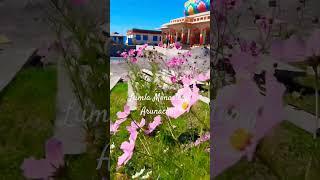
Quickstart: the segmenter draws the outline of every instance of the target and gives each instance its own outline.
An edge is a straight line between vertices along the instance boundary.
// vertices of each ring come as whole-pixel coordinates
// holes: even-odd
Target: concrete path
[[[316,118],[314,115],[302,110],[296,109],[295,107],[291,106],[286,106],[285,109],[285,119],[299,127],[303,129],[312,134],[315,132],[316,126],[315,120]]]
[[[120,81],[121,77],[122,76],[114,75],[109,75],[111,76],[110,79],[110,90],[112,90],[115,85]]]
[[[58,90],[57,94],[56,115],[56,119],[55,123],[54,136],[58,139],[63,143],[64,153],[67,154],[79,154],[85,152],[86,148],[85,138],[84,121],[82,118],[82,113],[81,108],[73,92],[72,88],[72,84],[69,78],[63,63],[62,60],[58,60]]]
[[[49,26],[42,19],[43,15],[43,11],[39,8],[34,7],[30,9],[24,8],[25,3],[18,0],[2,0],[0,7],[0,35],[8,39],[11,43],[0,44],[0,92],[11,81],[27,60],[34,50],[42,46],[44,43],[52,41],[53,36],[50,32]]]
[[[128,68],[126,63],[110,63],[110,90],[112,90],[114,86],[118,83],[119,80],[125,77],[128,73]]]
[[[210,101],[211,100],[207,97],[200,95],[199,100],[209,105]]]
[[[14,78],[16,74],[22,67],[27,60],[30,55],[33,51],[35,49],[29,47],[23,48],[17,48],[11,47],[6,49],[2,51],[4,52],[0,52],[0,91],[2,91],[11,81]]]

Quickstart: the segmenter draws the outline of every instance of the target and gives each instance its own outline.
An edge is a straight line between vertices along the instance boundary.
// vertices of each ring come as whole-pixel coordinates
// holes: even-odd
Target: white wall
[[[127,38],[126,43],[128,43],[128,38],[132,38],[133,40],[132,39],[133,43],[135,40],[136,44],[145,44],[147,43],[151,45],[156,44],[158,44],[160,41],[161,35],[153,34],[137,33],[132,34],[134,35],[128,35]],[[140,40],[136,40],[136,35],[140,35],[141,37],[141,39]],[[146,35],[148,36],[148,40],[143,40],[143,36]],[[157,41],[153,41],[153,36],[157,36],[158,37]]]

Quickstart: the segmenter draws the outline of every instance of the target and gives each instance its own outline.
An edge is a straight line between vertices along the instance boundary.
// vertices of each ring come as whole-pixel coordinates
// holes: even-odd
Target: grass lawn
[[[267,165],[273,169],[273,172],[283,179],[297,180],[304,179],[305,174],[308,163],[311,157],[318,160],[318,162],[313,161],[311,168],[309,179],[314,180],[319,179],[315,177],[320,177],[320,168],[319,164],[320,154],[320,139],[314,140],[312,134],[309,133],[297,127],[288,121],[284,121],[281,125],[274,129],[272,133],[263,140],[260,146],[257,154],[266,162]]]
[[[22,70],[10,84],[1,92],[0,99],[0,131],[1,135],[0,158],[0,174],[2,179],[23,179],[21,175],[20,166],[24,158],[31,156],[42,158],[44,154],[44,144],[47,139],[53,135],[53,123],[55,119],[55,98],[57,88],[56,87],[56,69],[53,67],[49,67],[45,69],[28,68]]]
[[[196,115],[189,113],[171,121],[173,127],[172,132],[176,138],[176,141],[172,136],[168,126],[167,119],[162,118],[164,123],[159,127],[159,131],[151,137],[147,136],[139,135],[140,138],[137,139],[136,147],[132,158],[126,165],[118,170],[118,174],[116,176],[116,169],[117,159],[122,153],[120,148],[121,143],[128,140],[129,135],[125,127],[129,125],[131,120],[126,122],[120,127],[120,131],[111,138],[111,143],[115,143],[115,147],[111,155],[111,176],[114,179],[121,174],[129,178],[137,172],[144,168],[146,172],[152,171],[151,177],[155,179],[159,178],[164,179],[209,179],[210,169],[210,163],[209,152],[204,151],[209,147],[209,142],[205,143],[200,146],[195,148],[185,149],[183,147],[196,139],[202,126],[208,126],[210,122],[209,105],[199,102],[192,108]],[[127,84],[123,83],[118,83],[111,92],[111,120],[116,121],[116,112],[122,111],[127,99]],[[140,117],[139,112],[135,111],[132,114],[133,119]],[[197,121],[195,116],[202,120],[201,122]],[[135,119],[139,122],[140,122],[140,119]]]
[[[45,157],[44,147],[46,140],[52,136],[56,111],[57,74],[55,66],[51,66],[44,69],[40,68],[26,68],[21,70],[14,79],[0,95],[0,131],[1,135],[0,142],[0,179],[9,180],[23,179],[22,173],[20,167],[24,159],[32,156],[38,159]],[[79,155],[65,156],[65,160],[68,165],[68,170],[69,178],[62,178],[65,179],[93,180],[98,179],[96,168],[97,164],[96,160],[101,154],[90,154],[86,153]]]
[[[277,179],[285,179],[296,180],[305,179],[305,174],[310,158],[316,159],[320,159],[320,139],[314,141],[312,134],[309,133],[287,121],[284,121],[278,126],[267,136],[260,142],[253,162],[249,162],[245,160],[239,162],[227,170],[217,178],[218,180],[239,179],[239,180],[246,179],[264,179],[268,180]],[[284,98],[285,102],[289,104],[313,114],[315,114],[315,95],[302,96],[298,98],[291,94],[286,94]],[[312,161],[308,180],[317,180],[320,175],[320,161]],[[310,77],[296,79],[299,83],[309,87],[314,87],[314,78]]]
[[[284,121],[270,133],[270,135],[264,138],[259,145],[253,162],[248,162],[245,158],[227,170],[216,178],[218,180],[230,180],[228,179],[237,180],[254,180],[258,179],[265,180],[275,180],[279,179],[298,180],[304,179],[305,174],[311,154],[312,154],[314,158],[319,160],[320,156],[320,148],[319,150],[320,139],[316,140],[316,145],[315,147],[313,138],[311,134],[295,126],[288,121]],[[319,162],[314,161],[312,164],[308,180],[317,180],[320,175],[319,167]]]
[[[296,82],[304,86],[308,87],[315,88],[315,77],[310,75],[309,75],[305,77],[299,77],[295,79]],[[317,84],[320,89],[320,82],[319,80]]]
[[[296,97],[292,94],[286,94],[284,99],[286,103],[294,106],[298,108],[307,112],[315,115],[315,110],[316,104],[315,99],[316,99],[314,94],[310,95],[300,96],[301,97]],[[312,76],[307,76],[305,77],[300,77],[295,80],[295,81],[304,86],[314,88],[315,86],[315,78]],[[320,86],[320,82],[318,82],[319,88]],[[320,105],[319,108],[319,113],[320,111]]]
[[[292,95],[293,94],[289,94],[285,95],[284,99],[286,103],[294,106],[299,109],[303,110],[314,115],[315,115],[315,110],[316,104],[315,99],[316,99],[314,95],[302,96],[300,97],[302,98],[297,98]],[[320,107],[318,107],[319,113],[320,111]]]

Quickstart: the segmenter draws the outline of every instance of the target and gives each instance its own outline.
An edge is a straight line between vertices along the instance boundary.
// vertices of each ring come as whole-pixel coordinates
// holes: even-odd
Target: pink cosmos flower
[[[183,48],[182,47],[180,43],[179,42],[175,42],[174,45],[175,48],[179,50]]]
[[[189,87],[191,85],[195,85],[196,84],[196,80],[195,82],[196,79],[193,79],[190,75],[186,75],[182,77],[181,80],[183,84],[184,87]]]
[[[134,49],[130,49],[128,53],[129,56],[135,56],[136,50]]]
[[[142,128],[143,128],[143,127],[145,124],[145,120],[143,117],[141,121],[140,122],[140,123],[135,122],[137,121],[132,121],[131,124],[132,125],[128,127],[131,129],[137,130]],[[130,132],[129,129],[128,131]]]
[[[209,69],[206,73],[202,73],[197,76],[196,79],[198,81],[206,81],[210,79],[210,71]]]
[[[238,52],[234,54],[233,54],[231,58],[230,57],[230,61],[236,73],[242,73],[244,72],[252,74],[255,73],[258,64],[260,60],[259,57],[255,56],[252,56],[252,55],[245,52]]]
[[[283,96],[285,92],[286,88],[283,84],[279,83],[273,74],[273,72],[267,72],[266,75],[266,95],[264,98],[264,105],[261,110],[256,122],[256,135],[258,139],[259,139],[266,135],[270,130],[270,129],[278,124],[283,120],[284,120],[284,107]]]
[[[130,107],[126,104],[124,107],[124,111],[123,112],[119,112],[118,111],[117,116],[119,119],[123,119],[127,118],[127,117],[130,113]]]
[[[153,132],[156,128],[158,126],[162,123],[161,120],[161,116],[159,115],[155,117],[153,122],[148,124],[148,130],[144,131],[147,133],[145,134],[149,134]]]
[[[271,46],[270,52],[273,57],[278,58],[286,62],[300,62],[305,60],[308,58],[315,56],[319,56],[320,54],[320,42],[319,44],[320,36],[320,29],[316,29],[307,40],[303,40],[294,35],[289,38],[288,40],[282,41],[274,41]]]
[[[149,45],[146,44],[138,48],[137,52],[136,50],[137,54],[138,57],[142,57],[143,56],[143,52],[147,47]]]
[[[130,62],[135,63],[138,61],[136,57],[131,57],[129,58]]]
[[[183,54],[181,54],[185,57],[191,57],[192,55],[191,51],[188,51]]]
[[[169,68],[175,68],[180,66],[186,62],[186,60],[182,58],[178,57],[174,57],[172,58],[166,63]]]
[[[257,86],[251,79],[244,80],[242,79],[234,85],[226,86],[219,91],[215,103],[213,118],[215,122],[215,126],[213,126],[213,130],[215,138],[212,140],[213,146],[213,150],[216,155],[214,161],[213,171],[215,172],[215,176],[217,175],[237,162],[242,157],[246,155],[248,159],[252,159],[258,140],[265,136],[272,128],[283,120],[283,101],[282,97],[286,88],[277,81],[273,74],[275,72],[266,72],[266,96],[261,95]]]
[[[129,141],[126,141],[121,144],[120,149],[122,149],[123,153],[118,159],[117,166],[118,164],[118,167],[122,165],[124,165],[132,158],[134,147],[135,149],[135,141],[134,141],[130,139]]]
[[[22,165],[21,168],[24,171],[23,174],[26,178],[33,179],[48,179],[49,177],[53,176],[56,170],[57,169],[53,168],[49,161],[47,159],[43,159],[37,160],[32,157],[31,158],[25,159],[24,160]]]
[[[257,144],[253,136],[253,132],[249,129],[245,127],[241,127],[241,125],[236,123],[232,121],[224,121],[223,123],[213,126],[212,130],[214,133],[214,137],[211,141],[213,148],[213,153],[215,154],[215,158],[213,158],[213,167],[214,177],[218,175],[228,168],[233,165],[237,162],[244,156],[245,156],[249,159],[252,157]]]
[[[176,119],[177,118],[186,112],[189,112],[190,108],[198,101],[199,97],[199,90],[195,85],[192,89],[189,87],[184,87],[181,89],[179,89],[177,93],[172,97],[171,102],[173,106],[173,107],[167,109],[166,111],[166,115],[168,116]]]
[[[159,47],[163,47],[163,43],[161,41],[158,45]]]
[[[251,54],[253,56],[257,56],[259,55],[259,51],[257,45],[257,43],[253,41],[250,42],[250,43],[243,39],[241,39],[239,40],[240,48],[241,52]]]
[[[46,156],[44,159],[36,160],[33,157],[25,159],[24,160],[21,166],[23,173],[26,178],[35,179],[47,179],[50,177],[54,176],[55,172],[60,168],[64,166],[64,157],[62,143],[54,138],[50,138],[52,139],[47,140],[45,150],[46,148]]]
[[[127,126],[127,129],[130,134],[130,139],[135,141],[137,137],[138,131],[138,130],[143,128],[145,124],[145,119],[143,118],[140,123],[135,122],[137,121],[132,121],[130,126]]]
[[[114,133],[118,132],[118,127],[119,129],[120,124],[116,123],[114,123],[110,121],[110,133],[112,134],[116,134]]]
[[[201,136],[195,141],[194,146],[197,146],[204,142],[208,141],[209,139],[210,141],[210,132],[207,132]]]
[[[146,49],[148,46],[148,44],[144,44],[143,47],[143,49]]]
[[[51,164],[52,165],[57,168],[60,167],[62,167],[64,164],[64,156],[62,142],[61,142],[56,139],[52,138],[53,139],[49,139],[46,143],[45,152],[46,150],[46,158]]]
[[[281,40],[277,40],[273,42],[270,49],[270,53],[272,57],[276,58],[285,62],[290,62],[303,61],[306,53],[305,44],[305,42],[297,37],[297,36],[294,35],[289,38],[290,39],[283,41]]]
[[[177,77],[175,76],[171,76],[170,79],[172,83],[176,83],[177,81]]]
[[[259,90],[255,83],[251,80],[244,80],[242,79],[233,85],[226,86],[219,90],[218,93],[213,111],[213,117],[215,125],[212,130],[215,138],[211,142],[213,145],[213,151],[216,155],[214,161],[213,172],[214,170],[214,177],[234,164],[244,156],[246,156],[251,159],[256,146],[256,142],[253,135],[256,132],[252,129],[254,125],[250,121],[256,117],[263,102],[263,97],[259,92]]]
[[[119,55],[122,57],[126,59],[128,58],[128,53],[127,52],[123,52]]]
[[[111,134],[116,134],[117,131],[118,133],[118,129],[122,123],[127,119],[125,117],[124,119],[120,119],[118,120],[114,123],[110,121],[110,130]]]
[[[246,116],[250,114],[258,112],[259,109],[262,105],[263,101],[263,97],[260,93],[259,89],[255,82],[250,79],[239,79],[236,84],[226,86],[219,90],[214,104],[216,108],[215,109],[215,120],[217,123],[224,120],[225,113],[231,114],[233,111],[238,114],[233,115],[242,115]]]
[[[143,49],[141,48],[140,47],[137,51],[137,57],[142,57],[143,55]]]
[[[117,162],[118,167],[122,165],[124,165],[132,158],[133,152],[135,146],[135,142],[137,138],[138,132],[137,130],[141,128],[145,125],[145,119],[142,119],[140,123],[134,122],[136,121],[131,122],[131,125],[127,127],[127,129],[130,134],[129,141],[126,141],[121,144],[120,149],[122,149],[124,153],[118,158],[118,164]]]

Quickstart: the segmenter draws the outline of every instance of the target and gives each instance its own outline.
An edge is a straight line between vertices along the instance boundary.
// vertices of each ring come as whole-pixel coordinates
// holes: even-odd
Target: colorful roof
[[[210,11],[210,0],[187,0],[189,1],[185,2],[184,7],[185,8],[184,10],[185,16],[193,15],[198,13],[207,12],[205,11]]]

